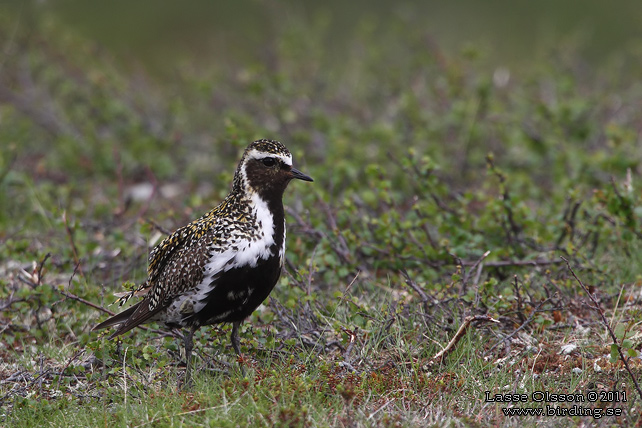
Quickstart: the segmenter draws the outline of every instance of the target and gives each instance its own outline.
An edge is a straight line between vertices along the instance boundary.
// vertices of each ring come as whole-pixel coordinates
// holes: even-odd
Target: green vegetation
[[[178,61],[170,79],[123,66],[99,45],[72,33],[46,14],[30,16],[28,26],[16,25],[14,12],[0,14],[0,349],[0,426],[506,426],[543,424],[625,426],[640,425],[640,397],[617,352],[622,350],[635,377],[640,381],[642,254],[642,119],[639,56],[621,54],[595,68],[587,67],[572,44],[561,44],[527,67],[491,68],[484,50],[473,46],[458,52],[442,52],[408,14],[392,15],[385,25],[367,17],[355,23],[340,60],[327,54],[329,15],[296,15],[282,25],[273,24],[259,60],[232,59],[203,67],[196,61]],[[112,294],[145,279],[147,252],[165,233],[204,213],[226,194],[238,157],[248,142],[262,137],[282,140],[293,152],[296,164],[316,180],[311,186],[292,185],[284,199],[288,208],[287,270],[270,298],[240,329],[244,358],[236,359],[229,343],[230,326],[201,329],[195,338],[195,386],[179,391],[176,378],[183,370],[178,339],[158,331],[137,329],[116,342],[90,331],[105,315],[100,308],[117,312]],[[557,394],[626,393],[626,402],[582,402],[583,409],[616,408],[620,416],[505,416],[501,408],[570,408],[572,403],[536,402],[529,398],[535,390]],[[619,342],[615,347],[600,316],[561,257],[596,296]],[[473,321],[441,362],[434,359],[469,316],[485,315],[498,322]],[[528,393],[529,402],[512,405],[485,401],[485,394]]]

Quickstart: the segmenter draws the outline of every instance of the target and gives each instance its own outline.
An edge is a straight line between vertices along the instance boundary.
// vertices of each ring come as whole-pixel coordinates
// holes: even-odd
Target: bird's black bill
[[[305,181],[313,182],[313,179],[309,176],[294,168],[290,169],[291,177],[294,179],[299,179]]]

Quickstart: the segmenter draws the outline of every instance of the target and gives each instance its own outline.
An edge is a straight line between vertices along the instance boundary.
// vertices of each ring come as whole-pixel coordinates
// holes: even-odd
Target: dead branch
[[[574,238],[576,225],[575,220],[580,207],[583,201],[576,201],[571,208],[569,200],[563,216],[564,223],[565,221],[565,226],[562,230],[560,235],[556,241],[555,248],[560,248],[561,245],[565,237],[568,235],[570,243]]]
[[[155,229],[161,233],[168,236],[171,235],[172,231],[165,228],[153,220],[151,219],[146,219],[143,221],[149,224]]]
[[[428,295],[424,292],[422,288],[418,286],[414,280],[413,280],[405,269],[399,271],[404,276],[406,284],[419,294],[425,313],[428,313],[428,301],[429,299]]]
[[[472,264],[470,269],[463,275],[462,284],[462,294],[465,293],[467,287],[467,283],[471,275],[476,268],[479,268],[475,276],[476,280],[475,281],[475,286],[478,282],[478,279],[481,275],[482,270],[484,265],[483,261],[492,251],[488,250],[476,261]],[[463,265],[463,261],[459,261],[462,263]]]
[[[576,274],[570,265],[569,261],[565,258],[561,256],[573,276],[590,298],[594,306],[593,307],[599,315],[602,323],[606,328],[613,342],[617,349],[619,356],[632,380],[639,395],[642,399],[642,392],[636,378],[633,374],[628,363],[628,360],[625,358],[616,336],[604,314],[604,310],[602,309],[601,305],[595,297]]]
[[[317,198],[318,202],[322,205],[322,208],[325,212],[328,224],[328,225],[332,231],[336,236],[338,243],[337,248],[333,248],[342,259],[347,263],[351,263],[351,256],[349,248],[347,243],[341,231],[336,222],[336,220],[331,208],[321,197]]]
[[[72,300],[77,301],[88,306],[106,313],[111,316],[115,315],[115,313],[99,305],[95,304],[72,293],[52,286],[52,288],[60,294],[67,298]],[[152,332],[161,336],[165,336],[169,334],[164,331],[143,326],[137,326],[140,328]],[[69,279],[69,287],[71,287],[72,280],[78,270],[78,264]],[[168,336],[178,337],[173,331]]]
[[[541,266],[564,263],[560,260],[540,259],[536,259],[534,260],[511,260],[495,261],[485,262],[484,265],[486,267],[495,267],[518,266]],[[462,262],[464,266],[474,266],[480,261],[472,261],[464,260]]]
[[[65,297],[75,301],[77,301],[93,308],[99,310],[108,314],[111,316],[115,315],[115,313],[101,306],[95,304],[82,298],[71,293],[65,291],[61,289],[57,289],[56,291]]]
[[[519,238],[523,228],[517,224],[515,220],[515,216],[512,208],[510,204],[511,200],[511,196],[506,181],[506,175],[496,168],[493,157],[489,154],[486,158],[487,163],[492,174],[498,178],[501,186],[502,198],[504,211],[510,227],[508,229],[504,226],[509,242],[513,243],[521,241]]]
[[[552,300],[548,298],[539,303],[535,308],[527,319],[516,329],[508,335],[504,337],[489,349],[486,353],[490,353],[494,349],[502,343],[516,335],[520,331],[524,329],[525,327],[531,323],[535,316],[535,315],[539,313],[542,306]]]
[[[71,246],[72,252],[76,266],[76,269],[84,279],[84,275],[81,267],[81,263],[79,258],[77,249],[75,243],[73,233],[70,228],[67,219],[66,211],[64,211],[62,217],[66,232]]]
[[[43,258],[40,263],[37,270],[37,286],[40,286],[42,281],[42,274],[44,266],[44,265],[51,255],[51,253],[47,253]]]
[[[349,363],[350,355],[352,351],[357,337],[358,327],[354,327],[356,328],[354,330],[350,330],[346,328],[342,327],[342,330],[347,334],[349,338],[349,342],[347,347],[343,355],[344,361],[344,362]]]
[[[440,363],[446,355],[450,353],[461,339],[470,325],[473,321],[477,321],[499,323],[499,321],[493,318],[488,315],[477,315],[473,316],[467,316],[462,324],[456,333],[444,349],[439,352],[430,360],[429,364],[433,364]]]

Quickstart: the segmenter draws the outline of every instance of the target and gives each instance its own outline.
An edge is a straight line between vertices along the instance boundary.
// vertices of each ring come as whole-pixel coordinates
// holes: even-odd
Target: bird
[[[291,180],[295,179],[312,182],[312,178],[293,167],[291,153],[280,141],[262,139],[250,143],[245,150],[235,172],[230,192],[220,204],[199,218],[173,232],[149,253],[147,277],[136,289],[120,295],[121,306],[132,297],[142,297],[141,301],[95,326],[93,330],[118,326],[108,339],[119,336],[144,323],[153,322],[164,323],[167,328],[179,328],[184,330],[183,335],[186,363],[185,379],[189,382],[194,333],[201,327],[221,323],[232,323],[231,343],[237,355],[241,356],[239,326],[269,295],[278,281],[284,264],[286,232],[283,198],[284,192]]]

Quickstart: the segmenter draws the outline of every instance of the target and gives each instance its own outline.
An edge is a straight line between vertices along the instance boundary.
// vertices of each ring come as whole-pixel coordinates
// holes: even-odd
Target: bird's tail
[[[136,310],[140,304],[140,302],[137,304],[132,306],[124,311],[117,314],[111,317],[99,324],[95,326],[92,330],[98,330],[114,326],[126,322],[130,317]]]

